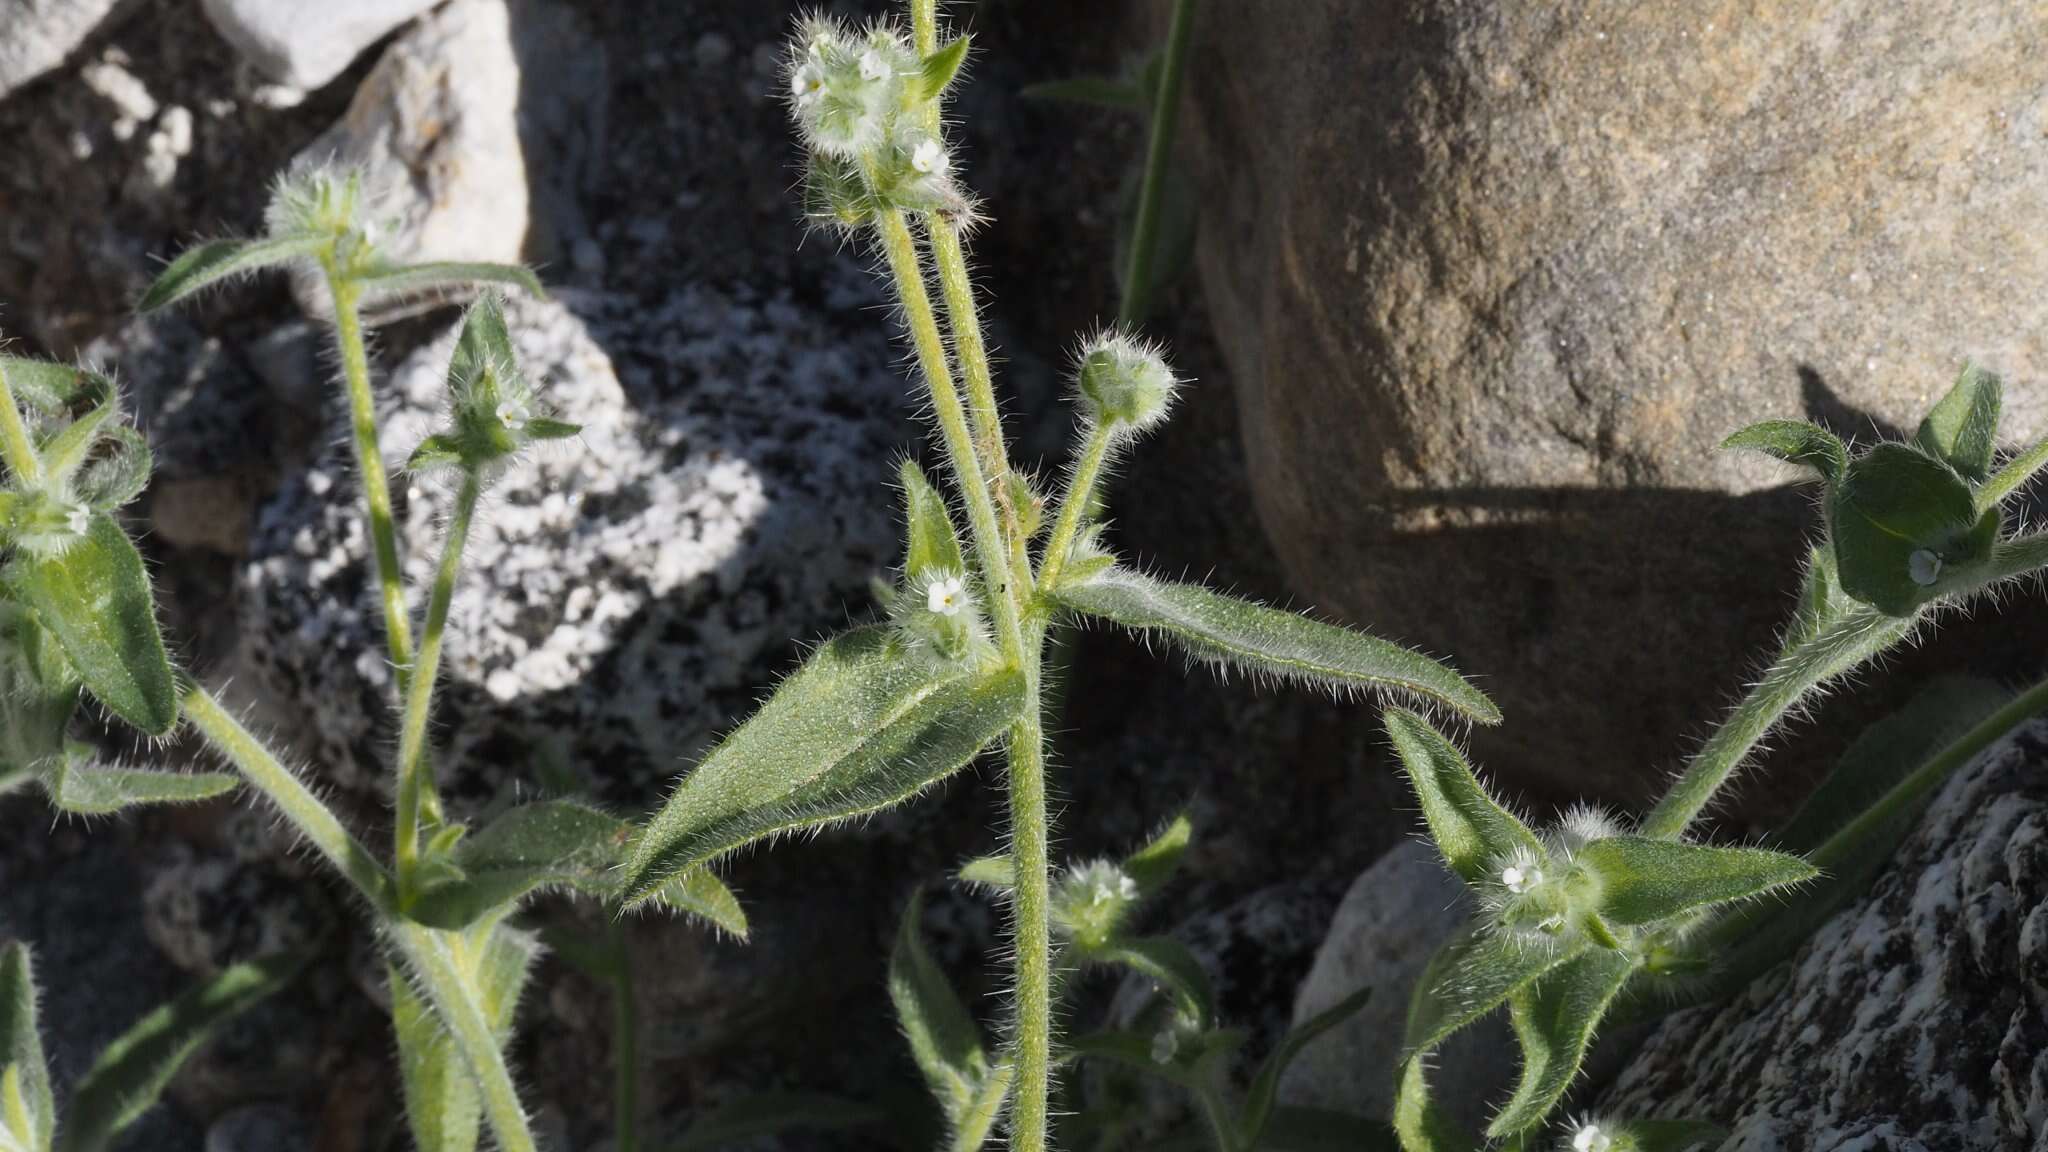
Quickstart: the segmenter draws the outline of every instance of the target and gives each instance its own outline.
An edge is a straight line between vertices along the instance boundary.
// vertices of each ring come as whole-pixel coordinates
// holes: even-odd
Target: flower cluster
[[[8,371],[10,384],[23,405],[14,416],[27,442],[21,450],[34,459],[34,468],[11,469],[0,492],[0,541],[34,557],[60,557],[90,532],[95,514],[110,513],[138,496],[148,481],[150,454],[140,435],[124,423],[113,382],[90,372],[11,359],[0,371]]]
[[[1601,879],[1597,872],[1584,866],[1578,858],[1585,845],[1625,834],[1619,823],[1600,809],[1582,806],[1570,810],[1555,827],[1546,830],[1537,844],[1518,844],[1494,860],[1489,881],[1479,888],[1480,904],[1493,928],[1525,943],[1546,946],[1568,940],[1582,930],[1588,914],[1599,906]]]
[[[1074,940],[1085,950],[1099,949],[1115,937],[1127,916],[1139,901],[1141,894],[1135,879],[1114,861],[1097,860],[1072,867],[1056,884],[1052,899],[1056,924],[1068,938]]]
[[[407,468],[416,472],[456,466],[488,481],[531,442],[572,438],[581,428],[547,415],[517,364],[503,317],[501,300],[487,292],[471,308],[450,367],[449,384],[450,406],[447,430],[428,437],[410,457]]]

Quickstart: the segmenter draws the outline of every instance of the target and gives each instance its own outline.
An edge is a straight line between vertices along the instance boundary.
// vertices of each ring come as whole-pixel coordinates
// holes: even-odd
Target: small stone
[[[136,7],[134,0],[0,0],[0,61],[0,98],[61,65],[68,57],[97,32]]]
[[[203,0],[203,10],[218,32],[252,65],[272,79],[298,89],[318,89],[342,73],[360,53],[395,29],[434,6],[433,0]]]

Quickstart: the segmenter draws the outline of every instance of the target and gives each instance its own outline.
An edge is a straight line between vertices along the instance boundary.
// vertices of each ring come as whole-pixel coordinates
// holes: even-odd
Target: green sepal
[[[93,764],[91,748],[71,744],[62,755],[45,760],[40,770],[41,783],[52,806],[63,812],[88,816],[111,815],[132,807],[195,803],[226,795],[239,787],[240,779],[232,774],[208,771],[179,773]]]
[[[1852,463],[1829,500],[1830,540],[1835,551],[1841,588],[1849,595],[1893,617],[1910,616],[1938,593],[1934,583],[1948,570],[1974,565],[1992,557],[2002,517],[1995,507],[1978,512],[1971,489],[1949,465],[1911,446],[1884,442]]]
[[[2002,403],[2002,383],[1999,377],[1974,365],[1966,365],[1953,386],[1920,423],[1915,440],[1923,450],[1944,461],[1967,481],[1981,481],[1989,476],[1994,460]]]
[[[1579,849],[1574,860],[1598,878],[1598,913],[1608,922],[1629,926],[1649,924],[1712,905],[1754,897],[1779,888],[1812,881],[1820,872],[1801,857],[1766,849],[1692,844],[1633,836],[1618,836],[1593,841]]]
[[[1149,842],[1125,858],[1121,865],[1123,873],[1137,886],[1139,899],[1147,899],[1157,894],[1179,868],[1192,839],[1192,825],[1185,812],[1177,815]]]
[[[1019,715],[1025,699],[1024,678],[1014,669],[922,660],[901,650],[889,629],[868,626],[845,633],[825,644],[780,686],[756,714],[727,736],[677,787],[640,836],[625,870],[624,896],[630,904],[646,899],[669,877],[764,837],[844,820],[895,805],[962,768],[1006,731]]]
[[[145,1016],[104,1049],[70,1095],[57,1152],[102,1152],[157,1102],[182,1064],[224,1024],[289,985],[309,963],[311,951],[274,954],[254,961],[235,964]]]
[[[958,1132],[963,1118],[973,1108],[990,1068],[978,1026],[925,946],[921,936],[922,890],[913,893],[899,924],[888,967],[888,990],[898,1021],[916,1063],[947,1122],[949,1132]]]
[[[889,1113],[877,1105],[829,1096],[801,1093],[763,1093],[736,1098],[699,1116],[677,1141],[666,1146],[665,1152],[722,1152],[751,1139],[796,1130],[835,1132],[868,1128],[890,1120]]]
[[[1753,424],[1726,438],[1719,446],[1724,450],[1750,450],[1760,452],[1785,462],[1811,468],[1831,485],[1839,481],[1849,465],[1847,449],[1841,440],[1825,429],[1805,421],[1773,420]]]
[[[1276,1118],[1275,1107],[1280,1080],[1295,1058],[1312,1042],[1354,1015],[1370,1000],[1373,990],[1369,987],[1358,990],[1331,1007],[1290,1029],[1253,1077],[1240,1118],[1240,1146],[1247,1149],[1287,1146],[1279,1141],[1265,1139],[1269,1123]]]
[[[29,949],[15,941],[0,948],[0,1133],[9,1136],[27,1152],[51,1152],[56,1118],[49,1071],[42,1046],[37,1017],[37,992]]]
[[[72,478],[86,462],[104,427],[118,416],[118,407],[110,400],[99,404],[72,420],[54,429],[38,447],[44,474],[58,491],[66,490]]]
[[[1577,1077],[1596,1029],[1635,965],[1630,956],[1600,948],[1584,952],[1510,995],[1510,1018],[1523,1054],[1521,1080],[1509,1103],[1496,1115],[1487,1131],[1488,1138],[1499,1139],[1540,1127]]]
[[[1542,842],[1530,828],[1492,799],[1461,751],[1419,715],[1401,708],[1387,708],[1383,718],[1405,773],[1418,797],[1433,840],[1452,871],[1467,882],[1476,884],[1490,877],[1497,862],[1520,852],[1541,860],[1546,854]]]
[[[984,886],[995,890],[1007,892],[1015,888],[1014,860],[1006,856],[990,856],[975,858],[962,865],[955,877],[962,883]]]
[[[1203,1028],[1213,1027],[1215,1020],[1214,994],[1206,971],[1184,944],[1170,937],[1117,937],[1098,947],[1085,950],[1080,958],[1092,962],[1124,967],[1149,978],[1167,992],[1180,1012]]]
[[[515,287],[536,298],[545,297],[545,289],[532,271],[524,266],[478,262],[430,262],[410,265],[378,264],[354,270],[350,279],[374,292],[396,294],[456,290],[496,284]]]
[[[405,467],[407,471],[421,472],[461,466],[463,462],[462,444],[456,437],[443,433],[436,433],[425,438],[408,457]]]
[[[905,459],[899,470],[899,481],[904,495],[906,534],[905,577],[913,585],[937,572],[958,576],[965,574],[962,549],[955,526],[945,501],[914,461]]]
[[[1063,608],[1175,642],[1193,658],[1337,693],[1382,690],[1419,696],[1450,707],[1481,723],[1498,723],[1500,712],[1484,694],[1445,664],[1370,635],[1224,595],[1196,585],[1160,581],[1127,569],[1110,568],[1082,581],[1063,580],[1049,597]]]
[[[18,558],[12,583],[58,643],[86,688],[115,715],[149,736],[165,735],[177,724],[177,685],[156,623],[153,596],[141,557],[119,525],[107,513],[93,513],[87,533],[59,556]]]
[[[334,241],[330,235],[305,233],[258,239],[220,239],[202,242],[174,259],[148,288],[136,307],[142,313],[157,311],[224,280],[299,261],[317,259]]]
[[[921,66],[921,80],[924,99],[928,101],[939,99],[956,78],[967,56],[970,38],[962,34],[923,59]]]

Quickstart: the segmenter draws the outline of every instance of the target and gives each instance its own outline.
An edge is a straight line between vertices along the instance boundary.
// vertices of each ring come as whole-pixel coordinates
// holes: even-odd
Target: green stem
[[[613,963],[615,1126],[614,1152],[637,1152],[638,1072],[637,1043],[637,1013],[631,945],[623,919],[613,917],[608,922]]]
[[[910,0],[910,7],[914,46],[920,57],[930,56],[937,48],[937,0]]]
[[[1015,1091],[1009,1125],[1011,1152],[1044,1152],[1047,1146],[1052,1034],[1051,1014],[1052,998],[1048,827],[1038,657],[1043,637],[1034,634],[1023,717],[1012,729],[1008,750],[1011,854],[1015,885],[1013,902],[1015,1029],[1014,1039]]]
[[[40,459],[22,417],[4,370],[0,370],[0,460],[22,484],[34,484],[41,476]]]
[[[1090,427],[1081,452],[1070,475],[1067,489],[1061,501],[1056,522],[1047,543],[1036,583],[1038,588],[1048,592],[1055,588],[1082,521],[1089,505],[1112,438],[1110,427],[1097,421]]]
[[[507,1063],[482,1004],[481,993],[452,949],[460,945],[461,936],[394,919],[385,926],[398,952],[414,976],[472,1076],[497,1148],[503,1152],[538,1152],[538,1145],[531,1131]]]
[[[1022,530],[1022,512],[1014,506],[1005,479],[1011,471],[969,267],[958,228],[934,212],[926,216],[926,230],[930,238],[955,354],[965,385],[966,403],[972,422],[976,451],[995,488],[994,496],[1000,507],[1012,578],[1021,591],[1029,585],[1029,562]]]
[[[1823,842],[1808,858],[1823,871],[1831,871],[1840,861],[1884,825],[1927,797],[1959,767],[1969,762],[2024,721],[2048,709],[2048,679],[2032,686],[1947,746],[1899,782],[1880,799]]]
[[[1976,505],[1980,511],[1998,504],[2028,482],[2035,474],[2048,464],[2048,438],[2044,438],[2017,455],[1986,480],[1976,493]]]
[[[1174,141],[1185,59],[1193,21],[1194,0],[1176,0],[1171,18],[1166,48],[1149,124],[1149,138],[1137,216],[1133,229],[1118,317],[1120,326],[1131,329],[1145,321],[1150,309],[1149,288],[1157,252],[1159,227],[1169,158]]]
[[[1023,650],[1018,611],[1023,591],[1012,579],[1006,549],[987,480],[975,448],[959,393],[951,375],[945,344],[937,323],[915,241],[901,210],[880,212],[877,225],[911,338],[924,374],[951,467],[964,496],[975,549],[997,627],[998,638],[1005,658],[1020,664]]]
[[[184,717],[249,783],[273,802],[287,821],[378,908],[387,908],[391,879],[368,849],[348,833],[339,820],[298,777],[200,687],[188,687],[180,703]]]
[[[1238,1144],[1233,1125],[1223,1101],[1213,1084],[1203,1084],[1195,1092],[1216,1144],[1217,1152],[1238,1152]]]
[[[416,893],[420,818],[425,782],[425,754],[427,730],[442,651],[446,622],[467,540],[481,492],[481,482],[476,472],[465,471],[430,598],[417,660],[405,696],[399,751],[394,848],[401,909],[409,908]]]
[[[1751,690],[1690,762],[1679,780],[1646,818],[1640,832],[1647,837],[1679,839],[1760,740],[1811,690],[1902,640],[1918,622],[1918,617],[1892,618],[1860,605],[1841,611],[1815,631],[1813,637],[1788,649]]]

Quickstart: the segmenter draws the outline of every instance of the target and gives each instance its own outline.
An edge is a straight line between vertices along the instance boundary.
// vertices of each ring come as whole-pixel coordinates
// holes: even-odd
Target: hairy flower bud
[[[899,31],[880,23],[860,35],[833,21],[822,17],[806,20],[792,41],[786,67],[791,113],[809,149],[821,155],[855,160],[885,144],[900,112],[922,89],[920,61]]]
[[[1058,882],[1052,895],[1054,918],[1065,934],[1085,950],[1102,947],[1112,939],[1141,896],[1134,879],[1113,861],[1098,860],[1073,868]]]
[[[1088,341],[1081,352],[1077,374],[1077,390],[1097,421],[1107,426],[1141,432],[1162,422],[1170,411],[1179,384],[1158,347],[1123,333],[1105,332]]]

